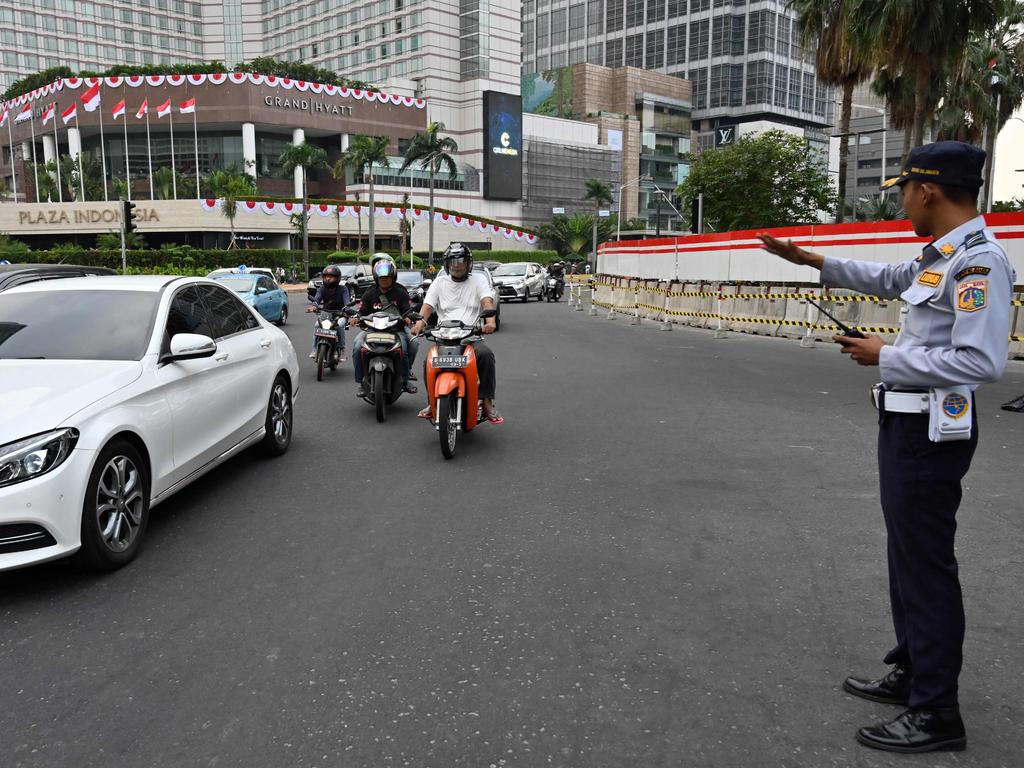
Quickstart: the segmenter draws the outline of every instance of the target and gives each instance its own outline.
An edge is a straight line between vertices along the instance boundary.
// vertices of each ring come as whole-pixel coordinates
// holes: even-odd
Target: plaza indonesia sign
[[[311,114],[319,114],[343,116],[353,116],[353,106],[333,104],[327,101],[304,98],[294,98],[275,96],[264,96],[264,104],[269,107],[307,112]]]
[[[18,224],[27,226],[71,224],[77,225],[88,224],[116,224],[121,222],[120,210],[113,208],[82,210],[68,210],[56,208],[22,211],[18,211]],[[155,209],[138,207],[133,214],[133,220],[138,223],[153,222],[160,222],[159,214]]]

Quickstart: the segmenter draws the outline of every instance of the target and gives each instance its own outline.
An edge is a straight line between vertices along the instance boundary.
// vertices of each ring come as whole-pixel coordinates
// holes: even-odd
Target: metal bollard
[[[641,321],[639,301],[639,292],[635,290],[634,293],[634,316],[631,321],[631,325],[642,325]]]
[[[662,324],[659,330],[664,331],[673,331],[672,324],[669,316],[667,308],[662,308]]]
[[[596,316],[597,314],[596,306],[594,302],[595,300],[595,289],[592,287],[588,289],[590,292],[590,308],[588,312],[589,316]]]
[[[805,336],[800,339],[800,348],[815,348],[815,341],[811,324],[813,323],[813,306],[807,301],[807,306],[806,319],[809,324]]]
[[[719,339],[723,339],[728,337],[728,331],[723,327],[722,320],[722,316],[721,296],[720,292],[716,301],[717,313],[717,327],[712,338]]]
[[[581,283],[576,285],[577,292],[577,296],[576,303],[575,307],[576,311],[583,311],[582,295],[583,287]]]

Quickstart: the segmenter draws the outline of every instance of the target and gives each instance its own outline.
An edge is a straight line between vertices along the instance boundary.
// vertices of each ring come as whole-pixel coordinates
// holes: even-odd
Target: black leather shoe
[[[911,681],[911,672],[905,667],[897,665],[885,676],[876,680],[868,680],[852,677],[848,677],[843,684],[843,689],[850,694],[866,699],[882,703],[904,706],[909,706],[909,701]]]
[[[874,726],[861,728],[855,736],[861,744],[880,750],[904,753],[917,753],[943,750],[961,751],[966,748],[966,731],[957,707],[938,709],[909,709],[892,721]]]

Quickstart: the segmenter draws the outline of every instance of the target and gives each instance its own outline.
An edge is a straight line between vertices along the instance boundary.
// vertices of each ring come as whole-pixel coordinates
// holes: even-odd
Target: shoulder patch
[[[973,275],[986,275],[990,274],[991,270],[989,267],[979,266],[970,266],[958,272],[954,277],[955,281],[959,282],[966,277]]]
[[[917,280],[918,283],[931,287],[936,287],[941,283],[944,273],[925,270],[919,276]]]
[[[983,279],[964,282],[957,285],[957,309],[964,312],[974,312],[985,309],[987,305],[987,295],[988,281]]]
[[[964,244],[965,248],[969,248],[989,242],[983,231],[978,231],[968,235],[965,239]]]

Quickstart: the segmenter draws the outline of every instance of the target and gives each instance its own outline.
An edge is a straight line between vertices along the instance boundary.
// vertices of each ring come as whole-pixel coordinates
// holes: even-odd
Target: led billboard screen
[[[486,90],[483,94],[484,150],[484,195],[485,199],[508,200],[520,200],[522,196],[522,169],[523,137],[522,100],[521,96]]]

